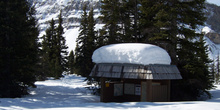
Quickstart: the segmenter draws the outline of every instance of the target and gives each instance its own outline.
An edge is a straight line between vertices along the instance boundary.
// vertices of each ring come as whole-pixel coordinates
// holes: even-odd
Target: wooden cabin
[[[170,101],[170,80],[173,80],[182,79],[182,78],[178,69],[175,65],[165,65],[161,64],[147,65],[135,64],[113,63],[99,63],[94,66],[94,67],[90,74],[91,77],[97,77],[101,78],[101,92],[100,101],[103,102],[136,102],[141,101],[146,102],[144,101],[151,102],[159,102]]]
[[[170,81],[173,80],[182,79],[182,78],[178,69],[175,65],[170,65],[171,59],[167,51],[157,46],[151,44],[131,43],[124,43],[120,44],[113,44],[104,46],[99,48],[95,50],[92,57],[92,61],[96,64],[90,74],[91,77],[97,77],[101,78],[101,102],[123,102],[146,101],[150,102],[163,101],[170,101]]]

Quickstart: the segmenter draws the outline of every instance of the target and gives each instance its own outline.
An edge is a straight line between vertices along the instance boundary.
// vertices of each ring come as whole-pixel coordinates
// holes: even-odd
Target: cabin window
[[[134,89],[135,85],[131,83],[125,83],[124,88],[124,94],[129,95],[134,95],[134,91],[135,87]]]
[[[137,84],[135,86],[135,95],[141,95],[141,85]]]
[[[123,94],[123,84],[114,84],[114,96],[122,96]]]
[[[139,84],[125,83],[124,88],[124,94],[129,95],[141,95],[141,85]]]

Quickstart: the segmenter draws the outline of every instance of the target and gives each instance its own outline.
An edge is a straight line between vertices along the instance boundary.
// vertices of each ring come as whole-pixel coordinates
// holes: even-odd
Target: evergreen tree
[[[138,40],[140,35],[138,27],[139,15],[138,7],[139,5],[139,1],[137,0],[122,0],[120,3],[119,9],[120,15],[118,20],[120,21],[118,21],[119,27],[121,32],[119,42],[141,42]]]
[[[71,51],[68,57],[68,68],[69,74],[74,74],[74,58],[75,60],[74,56],[74,52],[72,51]]]
[[[56,43],[57,43],[56,45],[56,49],[55,49],[57,60],[57,66],[58,66],[57,68],[59,72],[57,73],[59,77],[62,76],[63,70],[64,72],[67,68],[67,56],[68,54],[67,49],[68,47],[66,45],[66,41],[63,35],[64,34],[63,29],[62,23],[63,23],[62,15],[62,11],[60,11],[60,14],[58,20],[58,27],[56,29],[56,38],[57,36],[56,41],[57,39]]]
[[[37,23],[34,17],[35,12],[33,7],[30,6],[26,0],[4,0],[0,2],[0,37],[1,35],[0,42],[0,72],[1,70],[0,77],[0,97],[20,97],[24,95],[28,94],[28,89],[30,86],[34,86],[36,70],[36,66],[38,58],[38,32]]]
[[[155,1],[151,2],[150,0],[146,0],[141,2],[141,8],[142,14],[141,18],[142,30],[144,34],[145,37],[144,37],[147,42],[152,43],[161,47],[162,47],[167,50],[170,55],[172,60],[172,64],[177,64],[176,54],[177,36],[178,31],[177,26],[177,13],[179,6],[178,1],[174,0],[160,1]]]
[[[96,47],[95,42],[96,41],[94,28],[95,24],[95,22],[93,16],[93,9],[90,10],[89,15],[87,15],[87,9],[86,4],[83,8],[83,12],[84,12],[81,17],[80,31],[79,35],[77,39],[77,45],[75,51],[75,69],[76,73],[81,75],[84,76],[88,76],[91,71],[92,67],[93,69],[93,64],[91,59],[93,51],[94,51]]]
[[[37,80],[46,80],[50,73],[50,68],[49,64],[50,66],[49,57],[49,49],[51,49],[47,46],[48,44],[48,38],[47,40],[46,35],[43,35],[41,39],[42,39],[41,48],[42,48],[39,52],[39,57],[40,55],[39,62],[39,73],[37,75]]]
[[[86,47],[86,43],[88,36],[87,37],[88,33],[88,28],[87,7],[88,6],[84,5],[83,10],[83,14],[81,16],[80,28],[79,30],[80,32],[78,37],[76,41],[77,43],[76,42],[75,55],[76,56],[75,59],[76,59],[75,62],[75,69],[76,73],[81,75],[84,76],[85,72],[86,71],[84,71],[86,67],[85,64],[87,63],[84,58],[85,57],[84,53],[85,53],[87,48]]]
[[[102,0],[101,3],[102,1],[101,11],[102,15],[99,17],[105,25],[104,26],[100,32],[99,34],[98,41],[103,45],[111,44],[116,43],[120,43],[125,42],[123,43],[130,42],[143,42],[141,38],[140,27],[139,28],[140,23],[139,14],[140,1],[138,0],[119,0],[121,1],[115,0]]]
[[[215,78],[215,73],[216,75],[215,68],[215,62],[213,61],[210,65],[210,69],[212,81],[216,83]]]
[[[49,22],[50,27],[46,29],[46,35],[43,36],[42,47],[42,70],[43,68],[42,72],[48,77],[49,75],[50,77],[54,76],[52,72],[52,69],[54,69],[55,61],[51,61],[54,59],[56,59],[55,52],[55,48],[54,50],[55,45],[54,45],[56,41],[55,39],[56,37],[55,22],[53,19]]]
[[[87,45],[88,51],[86,52],[87,56],[86,54],[87,59],[86,57],[87,63],[87,72],[86,72],[89,76],[89,74],[91,71],[94,65],[94,63],[92,61],[92,57],[93,53],[97,47],[96,40],[97,39],[95,35],[96,34],[95,27],[94,13],[92,12],[94,11],[93,8],[94,7],[92,7],[89,12],[88,19],[88,39],[87,43],[88,41]]]
[[[175,93],[172,93],[173,100],[195,100],[204,93],[208,93],[208,89],[212,88],[212,83],[210,80],[209,72],[208,70],[209,66],[208,65],[210,62],[208,58],[206,48],[203,41],[200,37],[202,34],[196,32],[197,27],[204,24],[205,19],[203,10],[204,8],[204,0],[182,1],[172,0],[160,1],[156,1],[146,0],[141,2],[141,20],[142,28],[145,38],[149,42],[160,46],[167,50],[170,55],[172,60],[172,64],[178,65],[178,67],[184,79],[180,81],[174,81],[172,89],[175,90]],[[179,99],[173,99],[177,97],[177,95]],[[200,38],[200,40],[197,39]]]
[[[102,8],[101,12],[101,16],[99,17],[102,21],[105,24],[103,28],[100,36],[106,37],[103,39],[109,39],[105,42],[108,44],[111,44],[120,42],[121,40],[121,30],[119,25],[121,17],[120,19],[120,9],[121,3],[117,0],[103,0],[101,1],[102,5],[101,8]]]
[[[204,42],[201,36],[203,36],[202,34],[198,33],[196,33],[196,30],[199,25],[203,25],[203,24],[205,20],[203,9],[204,9],[204,0],[194,0],[196,1],[184,2],[180,2],[181,10],[180,9],[181,15],[181,19],[178,20],[178,22],[183,21],[178,25],[182,26],[178,29],[180,35],[185,36],[183,37],[179,37],[178,41],[180,45],[180,47],[182,47],[177,50],[178,59],[179,59],[178,65],[179,63],[179,69],[182,70],[181,72],[184,79],[183,82],[185,83],[178,83],[182,85],[185,85],[178,91],[180,92],[184,92],[184,98],[189,98],[195,100],[199,97],[205,93],[209,93],[208,92],[207,90],[211,89],[213,87],[212,82],[210,75],[210,71],[208,71],[209,66],[208,65],[210,62],[207,55],[207,47],[204,47]],[[199,39],[197,38],[201,38],[195,42],[194,40]]]
[[[140,25],[139,25],[141,29],[141,34],[142,32],[143,38],[141,40],[149,43],[153,43],[149,39],[153,37],[153,34],[155,31],[156,30],[154,25],[155,21],[154,18],[156,15],[156,14],[160,8],[161,7],[155,4],[159,1],[155,0],[143,0],[139,3],[141,4],[140,9],[141,13],[140,11]]]
[[[59,17],[58,21],[58,25],[56,28],[55,23],[56,22],[52,19],[50,22],[50,26],[46,31],[46,35],[43,36],[42,47],[42,74],[45,74],[45,76],[53,77],[57,79],[61,77],[63,72],[67,69],[67,63],[66,65],[67,59],[67,48],[65,38],[64,39],[63,34],[62,19],[62,15],[61,17],[62,12],[61,11]]]
[[[216,84],[219,84],[220,80],[220,66],[219,53],[218,54],[216,61],[216,69],[215,66],[215,62],[213,63],[214,67],[214,71],[213,74],[214,72],[213,78]]]

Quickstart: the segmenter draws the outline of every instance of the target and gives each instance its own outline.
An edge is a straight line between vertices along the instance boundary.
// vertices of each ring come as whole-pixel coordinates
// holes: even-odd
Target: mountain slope
[[[62,21],[64,22],[63,25],[66,29],[69,29],[80,26],[79,25],[80,17],[82,13],[82,9],[83,5],[87,5],[89,9],[92,5],[94,8],[94,13],[97,17],[97,14],[99,14],[100,2],[97,0],[33,0],[33,2],[32,2],[35,7],[37,12],[36,14],[37,19],[39,20],[40,28],[42,31],[46,29],[47,27],[47,22],[51,20],[52,18],[56,20],[57,20],[60,10],[62,10],[62,16],[64,20]]]
[[[38,20],[40,30],[40,34],[39,37],[43,36],[45,34],[45,30],[47,29],[49,25],[48,24],[51,19],[54,19],[57,24],[58,18],[58,16],[61,10],[62,10],[63,23],[64,31],[64,35],[66,38],[66,42],[68,47],[69,47],[68,51],[74,50],[75,48],[76,41],[75,41],[78,35],[79,25],[81,15],[83,11],[82,12],[82,7],[85,5],[89,6],[88,7],[89,10],[92,5],[93,5],[95,18],[96,18],[99,16],[100,4],[99,0],[29,0],[29,1],[36,9],[36,17]]]

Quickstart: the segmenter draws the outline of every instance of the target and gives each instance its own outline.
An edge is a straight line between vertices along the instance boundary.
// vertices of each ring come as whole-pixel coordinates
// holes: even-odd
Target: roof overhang
[[[176,65],[163,65],[159,64],[149,65],[129,64],[111,63],[99,63],[94,66],[90,74],[91,77],[98,77],[111,78],[130,79],[142,79],[161,80],[167,80],[178,79],[182,79],[182,77]]]

